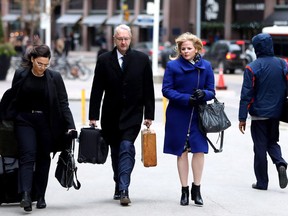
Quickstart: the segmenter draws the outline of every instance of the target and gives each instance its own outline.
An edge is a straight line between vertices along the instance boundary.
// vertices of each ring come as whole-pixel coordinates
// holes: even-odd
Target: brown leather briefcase
[[[156,135],[155,131],[152,130],[148,128],[149,129],[143,129],[141,132],[141,143],[142,155],[141,159],[143,163],[144,167],[149,167],[156,166],[157,164],[157,160]]]

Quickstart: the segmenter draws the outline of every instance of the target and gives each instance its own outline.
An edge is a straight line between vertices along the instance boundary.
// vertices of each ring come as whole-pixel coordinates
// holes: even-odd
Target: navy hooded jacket
[[[252,116],[260,118],[268,118],[279,119],[281,114],[284,100],[286,93],[286,85],[287,65],[285,61],[274,56],[273,42],[271,36],[268,34],[262,33],[252,37],[252,43],[256,53],[257,59],[246,66],[244,73],[244,76],[241,93],[241,97],[239,111],[239,121],[246,121],[248,113]]]

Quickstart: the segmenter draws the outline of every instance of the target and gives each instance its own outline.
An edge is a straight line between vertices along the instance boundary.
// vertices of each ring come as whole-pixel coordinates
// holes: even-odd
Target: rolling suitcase
[[[157,156],[156,139],[156,135],[155,131],[148,128],[147,129],[143,129],[141,132],[141,147],[142,155],[141,159],[145,167],[150,167],[157,166]]]
[[[8,157],[4,157],[0,156],[0,204],[5,203],[15,203],[20,202],[21,198],[20,194],[18,194],[18,160],[15,158]]]
[[[19,168],[18,164],[18,160],[17,158],[9,157],[2,157],[0,154],[0,205],[3,203],[19,203],[21,200],[21,194],[18,193],[18,168]],[[36,201],[36,196],[34,192],[35,190],[33,185],[31,197],[32,201]]]
[[[101,133],[101,129],[91,127],[87,128],[82,128],[80,132],[79,139],[79,144],[78,157],[77,161],[80,163],[105,164],[108,154],[109,149],[108,146],[103,138]]]

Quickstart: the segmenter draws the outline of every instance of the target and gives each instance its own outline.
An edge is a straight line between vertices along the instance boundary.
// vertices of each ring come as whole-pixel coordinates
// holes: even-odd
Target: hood
[[[265,33],[260,33],[252,38],[252,42],[257,58],[259,57],[270,56],[274,56],[273,42],[272,38],[269,34]]]

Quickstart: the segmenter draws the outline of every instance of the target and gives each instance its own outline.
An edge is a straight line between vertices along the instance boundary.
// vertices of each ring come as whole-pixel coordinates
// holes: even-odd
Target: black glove
[[[205,93],[204,91],[200,89],[196,89],[193,95],[196,99],[196,100],[200,100],[204,98],[206,94]]]
[[[194,106],[197,105],[197,100],[192,94],[189,99],[189,104],[190,106]]]

